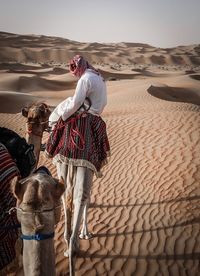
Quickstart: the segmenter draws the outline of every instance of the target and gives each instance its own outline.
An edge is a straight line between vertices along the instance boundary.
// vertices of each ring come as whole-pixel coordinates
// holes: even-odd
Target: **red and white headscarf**
[[[79,78],[83,75],[86,69],[90,69],[95,73],[99,75],[99,74],[98,70],[97,70],[85,60],[82,56],[78,55],[76,55],[70,62],[69,66],[70,72],[74,75]]]

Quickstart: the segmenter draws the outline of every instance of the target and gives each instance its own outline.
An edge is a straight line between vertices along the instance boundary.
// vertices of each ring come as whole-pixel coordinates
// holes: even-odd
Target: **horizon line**
[[[174,46],[166,47],[156,46],[152,45],[147,42],[142,42],[124,41],[112,42],[88,41],[81,41],[68,38],[64,36],[60,36],[47,34],[26,33],[17,33],[8,31],[4,31],[0,30],[0,33],[2,33],[14,35],[36,36],[52,37],[64,39],[71,41],[71,42],[82,43],[86,44],[87,43],[107,44],[123,44],[121,43],[129,44],[140,44],[145,46],[145,45],[150,47],[164,49],[169,49],[179,47],[184,47],[196,45],[200,45],[200,42],[196,43],[195,42],[190,44],[178,44]]]

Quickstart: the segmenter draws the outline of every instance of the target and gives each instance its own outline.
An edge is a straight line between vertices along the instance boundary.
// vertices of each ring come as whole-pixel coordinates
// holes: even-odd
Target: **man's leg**
[[[72,209],[72,200],[73,194],[72,196],[73,190],[73,175],[74,177],[73,171],[73,167],[60,162],[57,162],[57,166],[56,164],[57,170],[57,174],[59,179],[63,178],[65,185],[65,192],[62,197],[63,208],[64,212],[65,225],[64,230],[64,239],[67,245],[67,249],[64,253],[65,256],[68,257],[68,252],[69,244],[71,233],[71,229]]]
[[[83,211],[87,202],[88,198],[90,195],[90,190],[92,182],[93,176],[93,171],[87,168],[83,167],[77,167],[76,180],[74,188],[73,197],[74,206],[73,225],[72,232],[70,240],[69,249],[69,261],[70,275],[75,275],[75,263],[76,251],[77,253],[79,247],[78,234],[83,214]]]

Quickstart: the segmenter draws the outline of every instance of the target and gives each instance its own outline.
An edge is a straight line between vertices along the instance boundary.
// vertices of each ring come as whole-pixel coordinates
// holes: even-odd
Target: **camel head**
[[[24,107],[22,110],[22,115],[27,118],[27,130],[28,134],[32,134],[37,136],[41,136],[41,138],[44,131],[44,130],[48,128],[48,122],[51,112],[48,106],[44,103],[39,103],[35,104],[32,104],[32,105],[28,107]]]
[[[29,177],[20,180],[16,177],[12,180],[11,184],[11,188],[14,195],[17,199],[17,215],[18,219],[21,223],[22,233],[25,234],[29,233],[30,234],[42,233],[54,231],[54,225],[59,221],[60,217],[60,198],[63,193],[65,188],[63,183],[54,178],[49,175],[40,173],[30,175]]]
[[[33,144],[34,146],[34,152],[36,159],[36,167],[38,163],[40,154],[41,142],[43,134],[43,133],[47,128],[48,130],[49,115],[50,117],[51,112],[48,106],[44,103],[39,103],[35,104],[32,104],[32,105],[28,107],[24,107],[22,110],[22,115],[27,118],[26,127],[26,140],[28,144]]]

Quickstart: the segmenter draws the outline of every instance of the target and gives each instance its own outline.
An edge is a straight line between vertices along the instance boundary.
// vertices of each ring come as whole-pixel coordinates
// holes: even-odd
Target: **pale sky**
[[[162,47],[171,47],[181,45],[200,43],[200,0],[3,0],[0,0],[0,31],[22,34],[33,34],[48,35],[62,37],[82,42],[134,42],[147,43],[153,46]]]

